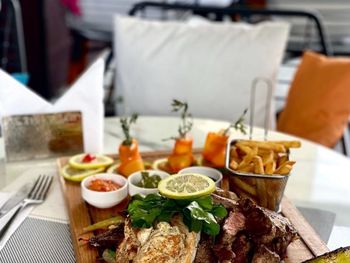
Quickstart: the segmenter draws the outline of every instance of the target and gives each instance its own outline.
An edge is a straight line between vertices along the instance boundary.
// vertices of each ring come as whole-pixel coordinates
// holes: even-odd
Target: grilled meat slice
[[[232,249],[232,244],[236,237],[237,233],[245,228],[245,220],[246,220],[244,216],[241,212],[237,211],[231,211],[228,216],[224,222],[223,226],[216,243],[213,249],[214,249],[216,255],[220,261],[230,261],[234,259],[235,255]]]
[[[254,263],[278,263],[280,262],[280,258],[279,255],[273,252],[263,245],[261,245],[256,251],[253,257],[251,262]]]
[[[238,201],[239,199],[239,198],[236,193],[229,191],[224,190],[220,188],[216,188],[215,192],[214,190],[214,194],[215,194],[222,197],[226,198],[233,201]]]
[[[107,248],[113,249],[119,245],[122,241],[124,238],[124,224],[120,224],[115,228],[111,229],[96,236],[90,238],[88,242],[90,246],[97,247],[95,248],[100,248],[103,250]]]
[[[227,209],[231,210],[235,210],[239,208],[238,203],[237,201],[230,199],[227,198],[220,195],[214,194],[215,193],[211,194],[212,198],[213,198],[213,202],[216,204],[220,204],[224,206]]]
[[[258,246],[262,244],[274,252],[276,252],[282,259],[285,258],[287,248],[290,243],[297,238],[297,232],[291,224],[288,219],[274,212],[258,206],[251,200],[246,198],[242,198],[239,202],[241,208],[246,219],[246,229],[254,243]]]
[[[249,261],[249,253],[252,247],[252,243],[250,242],[248,238],[245,234],[241,233],[242,234],[238,234],[232,245],[232,251],[233,251],[235,255],[234,262],[237,263],[248,263]]]
[[[216,259],[213,250],[212,251],[213,245],[213,241],[211,237],[203,233],[202,233],[195,258],[194,263],[211,263],[216,262]]]

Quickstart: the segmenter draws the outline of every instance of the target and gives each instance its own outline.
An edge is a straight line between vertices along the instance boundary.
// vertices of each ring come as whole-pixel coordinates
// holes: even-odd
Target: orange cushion
[[[306,51],[303,56],[290,89],[285,108],[278,119],[277,128],[278,130],[314,141],[329,147],[333,147],[341,137],[350,115],[350,59],[346,58],[331,58],[310,51]]]

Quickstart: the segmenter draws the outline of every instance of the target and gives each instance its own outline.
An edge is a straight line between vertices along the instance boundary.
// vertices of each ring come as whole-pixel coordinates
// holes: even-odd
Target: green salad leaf
[[[223,218],[227,216],[227,210],[221,205],[214,205],[211,195],[203,196],[198,198],[182,200],[175,200],[167,198],[157,194],[151,194],[144,197],[138,195],[134,196],[128,207],[128,211],[131,218],[132,224],[134,227],[143,228],[151,227],[154,223],[162,221],[169,222],[176,213],[182,215],[184,223],[186,224],[190,231],[198,232],[203,231],[207,234],[213,236],[217,235],[221,229],[217,222],[217,218]]]

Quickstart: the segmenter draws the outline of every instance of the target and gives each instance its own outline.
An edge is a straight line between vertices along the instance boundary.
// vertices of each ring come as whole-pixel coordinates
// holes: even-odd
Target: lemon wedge
[[[103,167],[103,168],[112,164],[113,163],[113,159],[107,156],[103,155],[94,155],[94,159],[88,162],[83,162],[84,157],[88,154],[83,154],[75,155],[69,159],[69,165],[73,167],[73,168],[85,170],[88,169],[95,169]]]
[[[78,182],[82,181],[85,177],[102,172],[103,170],[104,172],[104,167],[102,167],[95,169],[91,169],[83,170],[74,168],[69,165],[65,165],[61,170],[61,173],[64,178],[71,181]]]
[[[186,174],[176,174],[168,177],[160,181],[158,185],[158,190],[162,195],[172,199],[185,199],[198,197],[212,193],[215,189],[215,185],[214,181],[210,178],[204,175],[192,173]]]

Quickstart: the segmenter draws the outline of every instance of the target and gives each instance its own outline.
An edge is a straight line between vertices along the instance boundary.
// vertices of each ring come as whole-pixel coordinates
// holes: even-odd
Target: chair
[[[301,17],[309,19],[315,26],[319,41],[318,51],[328,56],[333,54],[333,52],[323,26],[321,16],[316,12],[311,12],[295,10],[284,10],[262,9],[248,9],[237,7],[233,7],[221,8],[213,6],[186,5],[177,3],[175,4],[165,4],[150,2],[142,2],[137,4],[130,10],[129,14],[133,16],[148,8],[158,8],[164,10],[181,10],[189,11],[193,13],[199,13],[207,17],[214,17],[215,20],[221,20],[225,17],[231,17],[239,15],[242,19],[246,19],[255,15],[259,15],[265,17]],[[340,141],[343,153],[347,156],[350,156],[350,146],[349,129],[347,127]],[[279,84],[285,85],[290,83],[291,79],[279,79]],[[296,63],[289,63],[287,67],[296,67]],[[277,97],[277,100],[282,98]]]
[[[17,0],[0,0],[0,59],[1,57],[0,66],[2,69],[11,73],[26,73],[27,71],[26,53],[25,48],[22,19],[21,10],[21,6]]]

